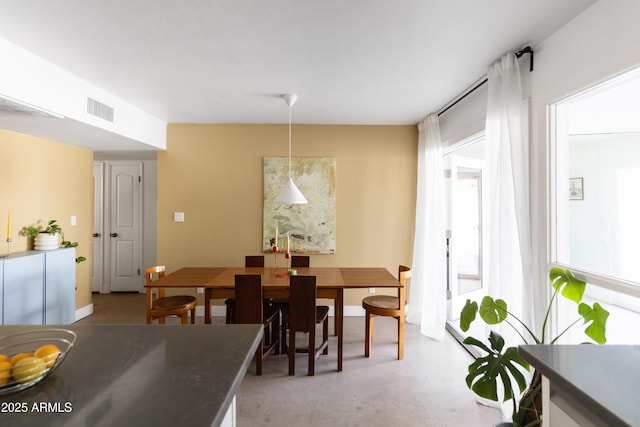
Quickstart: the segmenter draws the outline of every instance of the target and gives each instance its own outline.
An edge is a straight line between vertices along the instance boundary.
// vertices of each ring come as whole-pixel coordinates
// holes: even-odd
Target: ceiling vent
[[[89,97],[87,99],[87,113],[107,121],[113,123],[114,119],[114,108],[109,106]]]
[[[29,104],[17,100],[0,94],[0,117],[33,117],[56,118],[63,118],[63,116]]]

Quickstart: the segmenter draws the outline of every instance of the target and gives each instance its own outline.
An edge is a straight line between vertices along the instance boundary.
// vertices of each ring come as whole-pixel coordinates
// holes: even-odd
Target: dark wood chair
[[[235,275],[235,323],[242,324],[263,324],[265,329],[263,339],[259,344],[255,354],[256,366],[256,375],[262,375],[262,370],[263,360],[271,354],[279,354],[280,345],[278,332],[280,324],[280,313],[278,309],[264,303],[262,288],[261,275]]]
[[[291,255],[291,268],[306,268],[310,267],[310,257],[301,255]],[[283,314],[288,308],[289,300],[283,299],[276,299],[271,301],[278,306]],[[283,318],[281,343],[284,347],[286,340],[287,328],[286,319]],[[286,348],[283,348],[282,352],[286,352]]]
[[[263,254],[258,256],[245,256],[245,267],[264,267],[264,258]],[[234,317],[235,300],[233,298],[225,299],[226,311],[226,323],[229,324],[234,323],[233,317]]]
[[[365,357],[370,357],[374,331],[374,316],[387,316],[396,318],[398,322],[398,360],[404,359],[404,324],[400,320],[401,313],[399,297],[383,295],[377,295],[363,298],[362,305],[366,312],[365,335]],[[406,281],[411,275],[411,269],[400,264],[398,274],[398,279],[404,287],[406,285]]]
[[[301,268],[310,267],[310,257],[308,256],[296,255],[292,255],[291,258],[291,266],[292,268],[299,267]]]
[[[322,354],[328,354],[328,320],[329,306],[316,306],[317,293],[316,276],[290,276],[290,302],[284,314],[289,327],[289,340],[287,348],[289,363],[289,375],[295,375],[295,365],[296,353],[308,353],[308,375],[313,376],[315,372],[315,359]],[[306,347],[296,347],[296,332],[308,333],[308,342]],[[320,345],[316,347],[316,324],[322,324],[323,333]]]
[[[165,288],[147,288],[147,313],[146,311],[147,324],[151,324],[155,318],[161,324],[165,324],[166,317],[171,316],[177,316],[181,318],[181,324],[188,324],[188,313],[191,312],[191,324],[195,324],[197,300],[194,296],[183,295],[165,296]],[[145,269],[145,277],[147,283],[151,283],[154,279],[164,277],[165,273],[165,266],[161,265]],[[157,297],[153,295],[157,291]]]

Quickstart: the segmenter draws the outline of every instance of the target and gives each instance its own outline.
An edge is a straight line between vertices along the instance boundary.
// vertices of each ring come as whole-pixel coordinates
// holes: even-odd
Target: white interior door
[[[110,256],[109,262],[110,292],[137,292],[141,290],[140,268],[142,231],[141,222],[141,189],[142,163],[128,163],[118,164],[114,163],[109,165],[109,223],[107,228],[109,235],[104,237],[108,242]]]
[[[93,171],[94,185],[94,211],[93,234],[92,261],[92,265],[91,288],[92,292],[104,292],[103,285],[103,263],[104,225],[104,163],[94,163]]]

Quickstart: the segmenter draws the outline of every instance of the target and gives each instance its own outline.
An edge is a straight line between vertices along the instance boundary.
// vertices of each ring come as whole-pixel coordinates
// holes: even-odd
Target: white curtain
[[[499,297],[507,302],[509,310],[530,326],[533,316],[531,273],[530,227],[529,216],[529,173],[528,112],[527,103],[523,100],[520,73],[517,59],[513,53],[509,53],[491,65],[488,71],[488,98],[486,124],[486,170],[489,189],[490,217],[487,226],[489,245],[489,268],[485,277],[489,294],[495,298]],[[502,332],[509,345],[521,344],[520,340],[508,333],[508,327],[503,327]]]
[[[419,124],[418,168],[415,233],[410,292],[410,309],[407,314],[407,322],[420,325],[422,334],[437,340],[444,340],[446,316],[446,269],[444,180],[443,159],[438,118],[437,114],[432,114]]]

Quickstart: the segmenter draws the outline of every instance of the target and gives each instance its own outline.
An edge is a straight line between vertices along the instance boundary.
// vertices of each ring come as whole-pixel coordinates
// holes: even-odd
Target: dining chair
[[[262,255],[255,256],[249,255],[251,256],[245,256],[245,267],[264,267],[264,256]],[[233,319],[234,315],[235,301],[232,297],[225,300],[226,310],[226,323],[229,324],[234,323]]]
[[[308,375],[313,376],[315,372],[315,359],[322,354],[328,354],[328,320],[329,306],[316,306],[317,293],[316,276],[290,276],[290,302],[284,316],[289,327],[289,340],[287,350],[289,361],[289,375],[295,375],[295,365],[296,353],[308,353]],[[307,347],[296,347],[296,332],[302,332],[308,335]],[[322,324],[322,340],[319,346],[316,346],[316,328],[317,324]]]
[[[374,331],[374,316],[383,316],[394,317],[398,322],[397,332],[398,334],[398,341],[397,358],[401,361],[404,357],[404,326],[400,319],[402,312],[398,297],[383,295],[368,296],[362,300],[362,306],[366,312],[365,331],[365,357],[370,357]],[[411,270],[408,266],[399,265],[398,278],[403,287],[406,285],[406,281],[411,275]]]
[[[310,267],[310,258],[309,256],[297,255],[292,255],[291,258],[291,268],[298,267],[302,268],[306,267]]]
[[[299,267],[300,268],[306,268],[310,267],[310,257],[301,255],[292,255],[290,264],[291,268]],[[280,298],[272,300],[272,303],[278,306],[283,314],[288,308],[289,300]],[[281,344],[283,347],[283,352],[286,352],[286,348],[284,348],[286,340],[286,336],[288,327],[283,315],[282,330]]]
[[[256,375],[262,375],[262,363],[271,353],[279,354],[280,347],[279,338],[280,313],[278,309],[265,303],[263,299],[262,283],[261,275],[235,275],[235,323],[242,324],[263,324],[265,331],[263,338],[260,342],[255,354],[256,366]]]
[[[171,316],[180,316],[182,324],[188,324],[188,312],[191,312],[191,324],[195,324],[197,300],[194,296],[182,295],[165,296],[165,288],[147,288],[147,324],[151,324],[155,318],[161,324],[165,324],[166,317]],[[157,279],[165,276],[165,265],[160,265],[145,269],[145,273],[146,283],[148,284]],[[157,297],[154,296],[154,292],[157,292]]]

